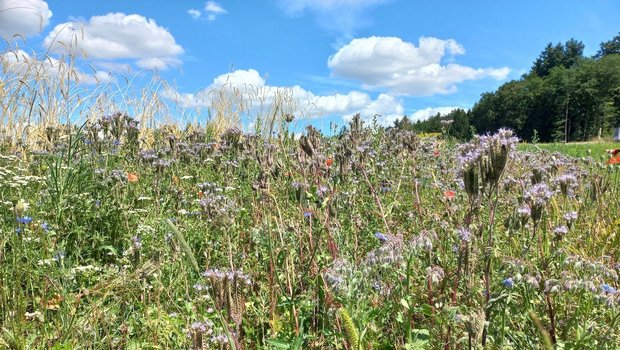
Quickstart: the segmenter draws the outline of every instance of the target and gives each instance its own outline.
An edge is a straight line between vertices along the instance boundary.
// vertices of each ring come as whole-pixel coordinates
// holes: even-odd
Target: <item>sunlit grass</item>
[[[602,157],[608,157],[607,150],[620,148],[620,142],[606,141],[594,141],[592,142],[558,143],[538,143],[540,144],[523,143],[519,145],[519,150],[534,152],[545,150],[551,152],[557,152],[574,157],[585,157],[590,156],[598,160]]]

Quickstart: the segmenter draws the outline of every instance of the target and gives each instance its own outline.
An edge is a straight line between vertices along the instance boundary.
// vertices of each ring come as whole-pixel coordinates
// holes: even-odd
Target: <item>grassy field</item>
[[[568,143],[558,143],[536,144],[523,143],[519,144],[518,149],[524,151],[536,152],[541,150],[545,150],[551,152],[557,152],[575,157],[585,157],[590,156],[597,160],[609,158],[605,150],[620,148],[620,142],[603,141],[599,142],[590,142]]]

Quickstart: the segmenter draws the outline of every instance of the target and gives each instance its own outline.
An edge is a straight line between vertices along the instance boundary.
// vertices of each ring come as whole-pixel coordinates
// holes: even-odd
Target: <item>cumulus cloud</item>
[[[265,86],[265,81],[256,70],[252,69],[247,70],[236,70],[230,73],[223,74],[216,77],[213,81],[209,88],[210,89],[215,89],[224,87],[235,88],[260,87]]]
[[[220,4],[214,1],[207,1],[202,11],[201,10],[193,9],[188,10],[188,14],[195,19],[199,19],[203,18],[209,21],[213,21],[216,20],[217,16],[228,13],[228,11],[223,8]]]
[[[443,115],[448,114],[454,110],[461,108],[462,107],[445,106],[441,107],[429,107],[422,109],[418,110],[410,115],[409,119],[412,121],[420,121],[425,120],[438,114],[439,113]]]
[[[499,68],[474,68],[452,63],[445,63],[441,61],[466,53],[464,47],[452,39],[445,40],[429,37],[420,37],[418,46],[396,37],[373,37],[355,39],[344,46],[328,59],[328,66],[334,76],[357,80],[363,83],[366,89],[383,88],[394,94],[417,96],[428,96],[436,94],[447,94],[457,91],[457,84],[467,80],[490,78],[498,80],[505,79],[510,71],[507,67]]]
[[[260,108],[269,110],[271,105],[277,102],[284,103],[287,110],[283,112],[309,117],[332,116],[341,116],[346,120],[351,118],[354,114],[359,112],[366,119],[370,119],[376,115],[380,115],[379,122],[386,125],[403,116],[404,110],[402,103],[395,97],[388,94],[381,94],[374,100],[368,93],[357,91],[352,91],[346,94],[317,95],[297,85],[288,87],[269,86],[255,69],[248,70],[239,70],[217,76],[208,87],[195,93],[183,93],[170,89],[164,91],[163,96],[186,108],[210,108],[222,94],[234,94],[242,97],[244,102],[252,109]]]
[[[103,61],[99,62],[93,62],[93,65],[98,68],[98,70],[104,71],[110,73],[115,73],[113,74],[120,73],[120,74],[127,73],[131,73],[132,69],[130,64],[126,63],[119,63],[106,61]]]
[[[388,2],[390,0],[280,0],[280,5],[284,12],[290,16],[298,16],[307,11],[311,13],[316,19],[319,25],[325,29],[350,38],[360,26],[362,26],[367,22],[364,18],[365,12],[371,8]]]
[[[404,115],[404,109],[402,103],[393,96],[385,93],[379,95],[376,99],[367,104],[360,110],[343,116],[343,119],[349,121],[356,113],[360,113],[360,115],[364,121],[369,122],[376,118],[377,123],[384,126],[392,125],[394,121],[403,117]]]
[[[30,36],[40,33],[48,24],[52,14],[46,2],[41,0],[0,0],[0,35],[8,38],[15,35]]]
[[[76,49],[85,53],[87,57],[102,60],[109,60],[126,59],[133,60],[138,67],[148,69],[158,69],[162,70],[181,63],[178,57],[184,52],[183,48],[177,44],[171,33],[166,29],[158,25],[155,21],[136,14],[127,15],[123,13],[110,13],[105,15],[91,17],[88,21],[80,22],[75,21],[58,24],[47,36],[44,41],[44,45],[56,53],[67,53],[71,49]]]
[[[66,62],[47,56],[43,59],[39,59],[22,50],[12,50],[0,54],[0,65],[9,73],[20,77],[20,79],[34,79],[38,81],[45,79],[70,79],[80,83],[93,84],[112,81],[113,77],[110,73],[103,71],[96,71],[91,74],[86,73],[74,67],[70,67]]]

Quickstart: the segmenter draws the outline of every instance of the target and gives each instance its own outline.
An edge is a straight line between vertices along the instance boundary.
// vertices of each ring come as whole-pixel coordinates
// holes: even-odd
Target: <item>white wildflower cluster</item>
[[[13,189],[24,188],[36,184],[42,183],[46,179],[43,177],[31,175],[27,175],[28,170],[19,166],[20,159],[14,156],[2,156],[0,159],[0,188],[8,188]]]

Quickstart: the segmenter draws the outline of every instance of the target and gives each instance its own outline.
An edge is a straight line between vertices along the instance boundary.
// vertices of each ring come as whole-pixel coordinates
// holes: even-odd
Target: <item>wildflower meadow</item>
[[[620,350],[620,144],[611,136],[620,132],[620,34],[605,43],[594,57],[583,56],[584,44],[573,39],[546,47],[528,74],[522,62],[498,63],[528,55],[519,45],[527,26],[536,37],[556,38],[546,21],[558,17],[569,30],[592,31],[571,16],[548,16],[542,1],[519,11],[503,2],[474,11],[464,11],[477,2],[452,2],[455,24],[443,8],[428,13],[417,2],[397,1],[330,1],[206,2],[202,11],[172,2],[106,1],[49,2],[58,18],[45,38],[42,32],[52,15],[46,1],[0,1],[0,133],[0,349],[192,349],[475,350],[479,349]],[[395,11],[373,22],[389,26],[366,38],[318,36],[301,13],[308,6],[322,21],[354,25],[361,6],[376,14]],[[481,63],[461,64],[453,58],[466,52],[447,30],[445,40],[428,36],[447,24],[469,44]],[[416,34],[416,15],[430,21],[416,45],[391,34],[392,27]],[[245,67],[212,78],[206,70],[229,60]],[[597,6],[574,1],[575,11],[600,28],[602,22],[589,12]],[[251,67],[253,56],[272,65],[257,65],[274,76],[273,84]],[[497,28],[508,19],[524,19],[508,35]],[[176,26],[188,36],[177,44],[167,27]],[[613,13],[614,1],[598,3],[601,16]],[[293,8],[274,18],[262,14],[293,4]],[[147,13],[159,13],[158,21],[133,13],[140,7]],[[543,17],[546,34],[530,24]],[[485,86],[500,87],[473,100]],[[303,70],[302,60],[322,70]],[[34,28],[20,35],[29,17]],[[200,83],[208,86],[193,93],[185,92]],[[224,44],[235,45],[234,53],[226,53]],[[215,25],[216,18],[238,21]],[[491,42],[488,50],[473,42]]]
[[[592,156],[574,157],[543,150],[523,151],[510,130],[503,130],[459,144],[443,134],[422,138],[412,132],[363,124],[358,116],[334,136],[326,136],[309,126],[299,138],[284,129],[267,137],[230,127],[219,133],[207,125],[180,128],[170,124],[144,129],[139,121],[122,112],[70,125],[47,127],[38,145],[4,146],[0,160],[1,233],[0,240],[0,347],[18,349],[173,349],[616,349],[620,343],[618,273],[620,269],[620,191],[619,168]]]

